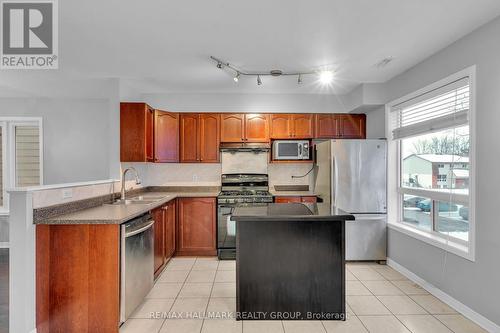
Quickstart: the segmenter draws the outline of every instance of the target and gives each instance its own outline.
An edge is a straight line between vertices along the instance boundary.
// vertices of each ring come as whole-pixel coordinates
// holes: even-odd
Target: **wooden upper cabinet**
[[[221,114],[221,142],[243,142],[245,138],[245,118],[243,114]]]
[[[344,139],[362,139],[366,138],[366,114],[315,114],[315,138],[322,139],[335,138]]]
[[[197,114],[186,113],[180,115],[180,162],[197,162],[199,157],[198,151],[199,133],[199,115]]]
[[[291,114],[272,114],[270,124],[270,137],[273,139],[287,139],[292,138],[291,131],[291,125],[290,127],[291,119]]]
[[[216,198],[210,198],[179,198],[177,203],[178,207],[177,232],[177,254],[182,255],[216,255]]]
[[[340,115],[341,138],[366,139],[366,114],[346,114],[344,115]]]
[[[269,115],[265,114],[245,114],[245,142],[269,142]]]
[[[314,119],[314,114],[292,114],[291,118],[292,136],[293,138],[302,139],[309,139],[314,137],[313,123]]]
[[[199,124],[198,128],[199,134],[199,161],[204,163],[219,162],[220,158],[219,146],[220,146],[220,114],[200,114],[199,119]]]
[[[332,114],[315,114],[315,138],[321,139],[336,138],[341,136],[339,116]]]
[[[193,163],[202,162],[207,163],[219,161],[220,127],[220,114],[209,114],[187,113],[180,116],[180,162]]]
[[[120,103],[120,161],[125,162],[149,162],[154,160],[154,110],[148,105],[144,103]]]
[[[157,110],[155,110],[154,137],[154,151],[155,153],[154,162],[179,162],[179,114]]]

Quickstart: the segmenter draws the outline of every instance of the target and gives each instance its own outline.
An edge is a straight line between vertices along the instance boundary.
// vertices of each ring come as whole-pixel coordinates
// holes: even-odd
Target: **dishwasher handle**
[[[125,238],[127,238],[136,235],[145,231],[151,228],[155,222],[154,220],[149,220],[147,224],[143,226],[133,230],[125,233]]]

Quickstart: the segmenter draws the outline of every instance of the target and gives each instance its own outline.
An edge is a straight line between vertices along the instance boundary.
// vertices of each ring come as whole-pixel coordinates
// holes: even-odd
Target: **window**
[[[473,70],[469,69],[388,105],[389,127],[391,131],[392,139],[389,144],[393,155],[389,157],[393,173],[392,189],[394,193],[389,201],[389,210],[393,209],[396,213],[392,214],[391,226],[418,238],[472,259],[471,234],[474,230],[473,214],[469,214],[469,208],[474,206],[471,194],[473,179],[472,158],[473,146],[471,142],[472,92]]]
[[[0,118],[0,184],[1,188],[0,195],[0,211],[6,213],[8,210],[8,198],[6,190],[15,187],[24,187],[42,185],[42,144],[41,119],[35,118]]]

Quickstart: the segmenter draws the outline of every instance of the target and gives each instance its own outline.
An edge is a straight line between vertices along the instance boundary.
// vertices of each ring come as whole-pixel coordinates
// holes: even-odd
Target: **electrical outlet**
[[[194,182],[198,181],[198,175],[197,174],[193,174],[192,179]]]
[[[66,188],[68,189],[63,189],[62,192],[62,197],[63,199],[67,199],[72,198],[72,189],[70,188]]]

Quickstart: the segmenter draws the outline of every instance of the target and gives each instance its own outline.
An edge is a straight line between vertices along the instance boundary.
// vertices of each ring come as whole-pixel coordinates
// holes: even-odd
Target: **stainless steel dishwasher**
[[[121,275],[120,298],[120,322],[123,323],[143,300],[153,286],[154,272],[154,221],[149,214],[146,214],[125,223],[121,227]]]

